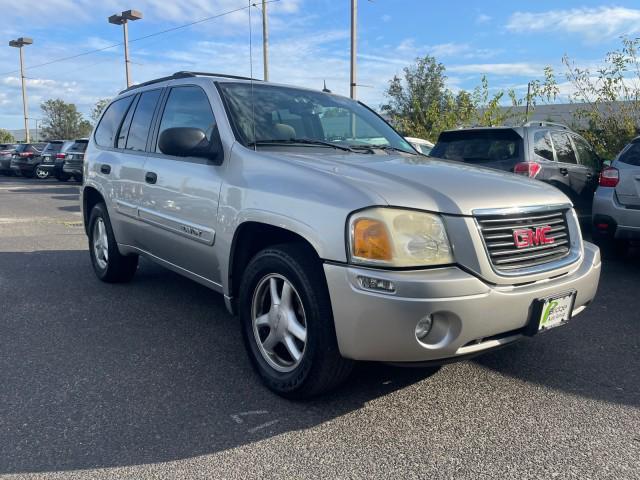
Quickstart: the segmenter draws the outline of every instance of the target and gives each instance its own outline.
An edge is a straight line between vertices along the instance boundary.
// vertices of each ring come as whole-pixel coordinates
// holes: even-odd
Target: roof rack
[[[225,74],[202,72],[180,71],[168,76],[162,77],[131,86],[121,91],[120,94],[149,85],[165,81],[184,78],[189,78],[199,76],[207,76],[243,80],[250,80],[263,82],[262,80],[241,76]]]
[[[570,129],[567,125],[555,122],[543,121],[527,121],[529,122],[525,122],[522,126],[524,127],[539,126],[543,127],[548,126],[560,128],[567,130],[571,130]]]

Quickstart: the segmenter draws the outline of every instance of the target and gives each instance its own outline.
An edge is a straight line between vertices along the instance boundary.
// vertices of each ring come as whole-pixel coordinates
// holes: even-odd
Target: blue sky
[[[529,80],[540,77],[545,64],[561,69],[561,57],[566,53],[583,66],[596,66],[608,52],[620,45],[619,35],[640,35],[640,6],[638,2],[558,1],[515,2],[493,1],[476,2],[409,0],[359,0],[358,81],[364,86],[359,89],[359,98],[376,108],[384,101],[384,89],[389,79],[418,56],[432,54],[447,67],[448,85],[453,89],[472,89],[486,73],[492,88],[514,88],[522,92]],[[2,46],[17,36],[32,36],[35,44],[25,49],[26,67],[121,42],[122,28],[106,23],[107,16],[128,8],[140,9],[146,18],[130,25],[131,39],[245,6],[246,0],[187,0],[172,2],[165,0],[25,0],[17,1],[0,0],[2,14]],[[324,80],[332,91],[348,95],[349,71],[349,0],[281,0],[270,5],[271,81],[320,88]],[[247,9],[187,28],[131,43],[133,80],[139,82],[181,70],[211,71],[244,75],[250,74],[248,13]],[[97,99],[115,95],[125,85],[121,46],[98,53],[27,70],[30,118],[40,118],[39,103],[49,98],[60,98],[77,104],[82,113],[88,113]],[[17,51],[7,46],[0,49],[0,128],[16,129],[23,127]],[[260,11],[253,7],[253,71],[256,78],[262,75]],[[562,84],[562,93],[570,93],[570,85]]]

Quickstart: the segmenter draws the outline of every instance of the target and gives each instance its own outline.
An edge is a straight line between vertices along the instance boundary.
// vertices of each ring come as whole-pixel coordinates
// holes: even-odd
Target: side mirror
[[[158,145],[161,152],[168,155],[183,157],[196,157],[205,158],[218,165],[222,162],[222,148],[216,127],[212,136],[212,141],[207,140],[205,132],[198,128],[186,127],[176,127],[164,130],[160,135]]]

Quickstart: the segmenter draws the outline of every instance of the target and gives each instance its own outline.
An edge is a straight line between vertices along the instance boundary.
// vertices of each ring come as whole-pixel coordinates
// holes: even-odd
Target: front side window
[[[599,169],[600,163],[597,154],[593,150],[589,144],[582,138],[577,136],[573,136],[573,140],[575,145],[579,161],[583,165],[595,169]]]
[[[576,156],[572,145],[569,137],[566,133],[556,132],[552,132],[551,135],[555,149],[557,157],[558,162],[565,163],[576,164],[577,162]]]
[[[203,131],[210,142],[216,126],[215,119],[207,96],[203,90],[199,87],[193,86],[185,86],[171,88],[162,116],[158,138],[159,139],[162,132],[170,128],[183,127],[197,128]],[[156,145],[156,151],[160,151]]]
[[[385,122],[374,113],[362,105],[352,100],[331,94],[295,88],[261,84],[222,82],[219,86],[238,140],[246,146],[258,146],[270,143],[277,144],[293,143],[297,140],[309,143],[327,143],[346,148],[355,148],[388,147],[414,154],[412,147]]]
[[[125,148],[130,150],[141,151],[145,150],[149,131],[155,108],[159,98],[161,90],[157,89],[142,93],[135,110],[129,129]]]
[[[95,133],[95,140],[97,145],[105,147],[114,147],[115,136],[120,127],[122,120],[134,97],[132,96],[122,98],[111,103],[102,117]]]
[[[550,137],[548,131],[536,131],[534,134],[534,153],[547,160],[554,161],[553,149]]]

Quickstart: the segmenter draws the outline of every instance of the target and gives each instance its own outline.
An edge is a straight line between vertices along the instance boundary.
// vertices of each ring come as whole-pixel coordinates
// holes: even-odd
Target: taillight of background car
[[[536,162],[519,162],[514,167],[514,173],[517,174],[527,176],[530,178],[535,178],[538,174],[542,168],[540,164]]]
[[[64,159],[66,158],[66,154],[64,153],[59,153],[55,155],[55,158],[58,159]]]
[[[33,152],[23,152],[18,155],[21,157],[29,157],[33,155]]]
[[[603,187],[616,187],[619,182],[619,170],[614,167],[607,167],[601,171],[599,181],[599,185]]]

